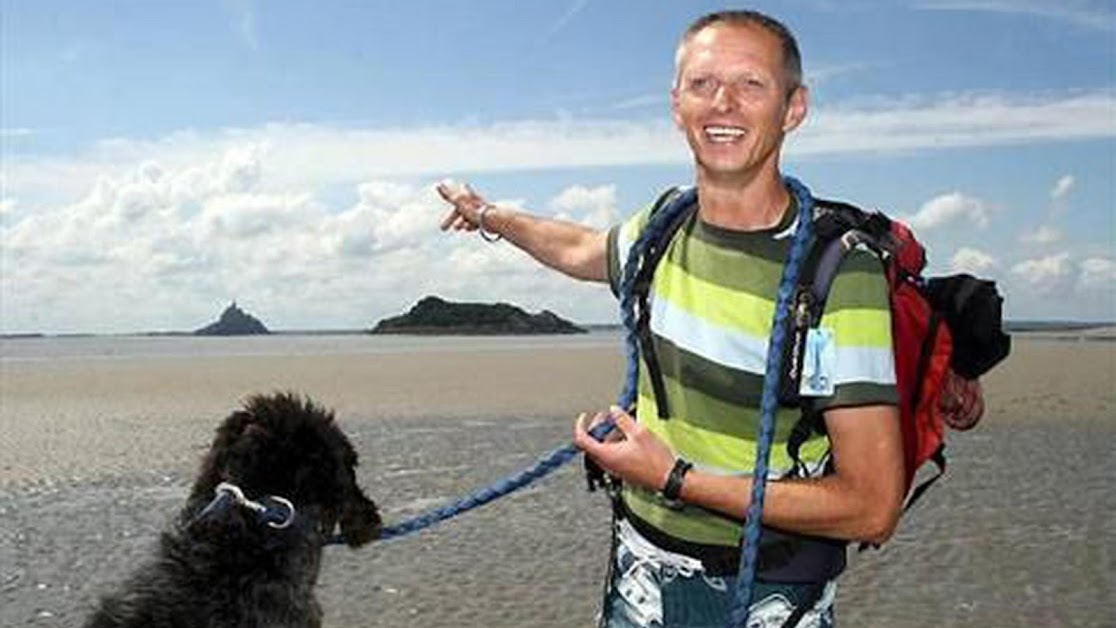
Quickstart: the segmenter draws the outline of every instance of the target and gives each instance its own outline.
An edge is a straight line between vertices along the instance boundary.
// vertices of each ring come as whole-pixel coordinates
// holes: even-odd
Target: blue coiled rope
[[[770,452],[773,441],[785,332],[785,321],[790,312],[795,285],[812,233],[813,199],[807,187],[792,177],[785,177],[785,182],[796,199],[799,211],[796,229],[779,287],[768,352],[761,405],[760,433],[753,476],[754,480],[742,543],[742,559],[738,573],[736,593],[728,622],[730,628],[742,627],[747,620],[753,589]],[[617,405],[625,409],[633,407],[637,395],[639,366],[639,346],[632,287],[641,261],[649,245],[658,241],[669,224],[697,198],[693,188],[680,192],[681,196],[654,214],[627,256],[620,286],[621,319],[625,329],[626,375]],[[529,468],[474,492],[455,502],[383,528],[380,541],[411,534],[500,498],[547,475],[576,457],[581,451],[571,444],[550,452]],[[603,440],[616,426],[609,419],[589,431],[596,440]],[[328,540],[332,544],[345,543],[341,534]]]
[[[808,189],[794,178],[786,177],[785,181],[796,198],[799,209],[798,223],[779,286],[766,362],[766,369],[761,400],[761,424],[754,469],[752,491],[742,541],[742,558],[739,568],[735,595],[727,624],[729,628],[745,627],[751,603],[762,524],[762,517],[770,454],[774,438],[776,413],[778,408],[778,387],[782,370],[783,347],[786,341],[786,320],[790,314],[799,273],[813,233],[813,199]]]

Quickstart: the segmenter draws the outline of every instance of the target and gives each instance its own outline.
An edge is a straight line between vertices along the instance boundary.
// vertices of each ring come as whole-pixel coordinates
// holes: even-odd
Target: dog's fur
[[[270,627],[299,628],[320,626],[322,612],[312,592],[319,572],[322,545],[339,525],[346,543],[354,548],[379,536],[381,521],[377,508],[355,482],[356,451],[334,421],[332,413],[306,399],[288,393],[252,397],[221,424],[185,506],[169,530],[162,534],[156,559],[133,574],[120,591],[105,598],[86,624],[87,628],[162,627]],[[199,514],[213,500],[217,484],[228,481],[240,487],[248,499],[258,501],[272,494],[292,501],[298,514],[294,524],[284,529],[269,528],[254,512],[240,505],[199,518]]]

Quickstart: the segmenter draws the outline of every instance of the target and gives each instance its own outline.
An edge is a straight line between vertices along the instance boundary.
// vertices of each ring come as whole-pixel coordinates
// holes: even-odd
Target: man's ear
[[[783,124],[783,132],[788,133],[796,129],[805,119],[807,115],[809,106],[809,93],[808,88],[804,85],[799,85],[791,94],[789,98]]]
[[[679,89],[673,86],[670,92],[670,97],[672,116],[675,124],[678,129],[685,131],[679,111]]]

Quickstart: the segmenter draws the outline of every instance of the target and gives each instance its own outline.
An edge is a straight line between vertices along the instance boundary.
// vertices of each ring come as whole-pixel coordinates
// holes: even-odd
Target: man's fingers
[[[436,184],[435,189],[444,200],[451,203],[455,203],[455,198],[461,195],[463,186],[451,180],[443,180]]]
[[[443,232],[451,228],[460,217],[456,209],[456,207],[448,212],[442,221],[440,227]]]
[[[451,180],[445,180],[436,184],[435,189],[442,198],[454,207],[445,217],[440,224],[441,230],[446,231],[452,229],[456,231],[473,231],[477,229],[475,213],[485,204],[483,200],[468,184],[458,183]]]
[[[588,433],[590,426],[590,421],[588,413],[580,413],[575,421],[574,432],[574,441],[577,446],[584,451],[587,451],[595,446],[595,440]]]
[[[637,423],[634,418],[618,406],[611,406],[609,412],[617,427],[617,431],[626,434],[637,428]]]

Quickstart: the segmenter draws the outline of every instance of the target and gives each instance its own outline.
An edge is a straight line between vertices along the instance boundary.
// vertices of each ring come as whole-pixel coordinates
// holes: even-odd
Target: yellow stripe
[[[663,298],[694,316],[721,327],[741,331],[750,335],[765,338],[769,337],[775,306],[775,301],[751,294],[731,290],[689,274],[678,265],[668,260],[663,260],[656,272],[655,282],[656,298]]]
[[[636,515],[668,534],[691,542],[717,545],[738,546],[740,541],[742,526],[738,523],[696,508],[687,506],[678,511],[665,508],[657,497],[642,490],[625,486],[626,504]]]
[[[859,309],[843,309],[832,313],[823,314],[821,326],[833,329],[836,345],[843,347],[857,347],[890,348],[892,344],[890,312],[885,310],[857,308]]]
[[[696,427],[683,417],[675,417],[667,421],[660,420],[656,411],[653,398],[641,395],[638,402],[640,422],[665,442],[676,455],[728,473],[749,474],[755,469],[756,441]],[[772,473],[780,474],[789,470],[793,464],[784,445],[787,434],[776,436],[777,442],[772,448],[769,466]],[[826,451],[826,438],[816,435],[800,449],[800,458],[810,463],[817,462]],[[780,409],[776,418],[776,425],[785,426],[788,433],[800,414],[798,409]],[[741,413],[741,420],[757,421],[758,412]]]

